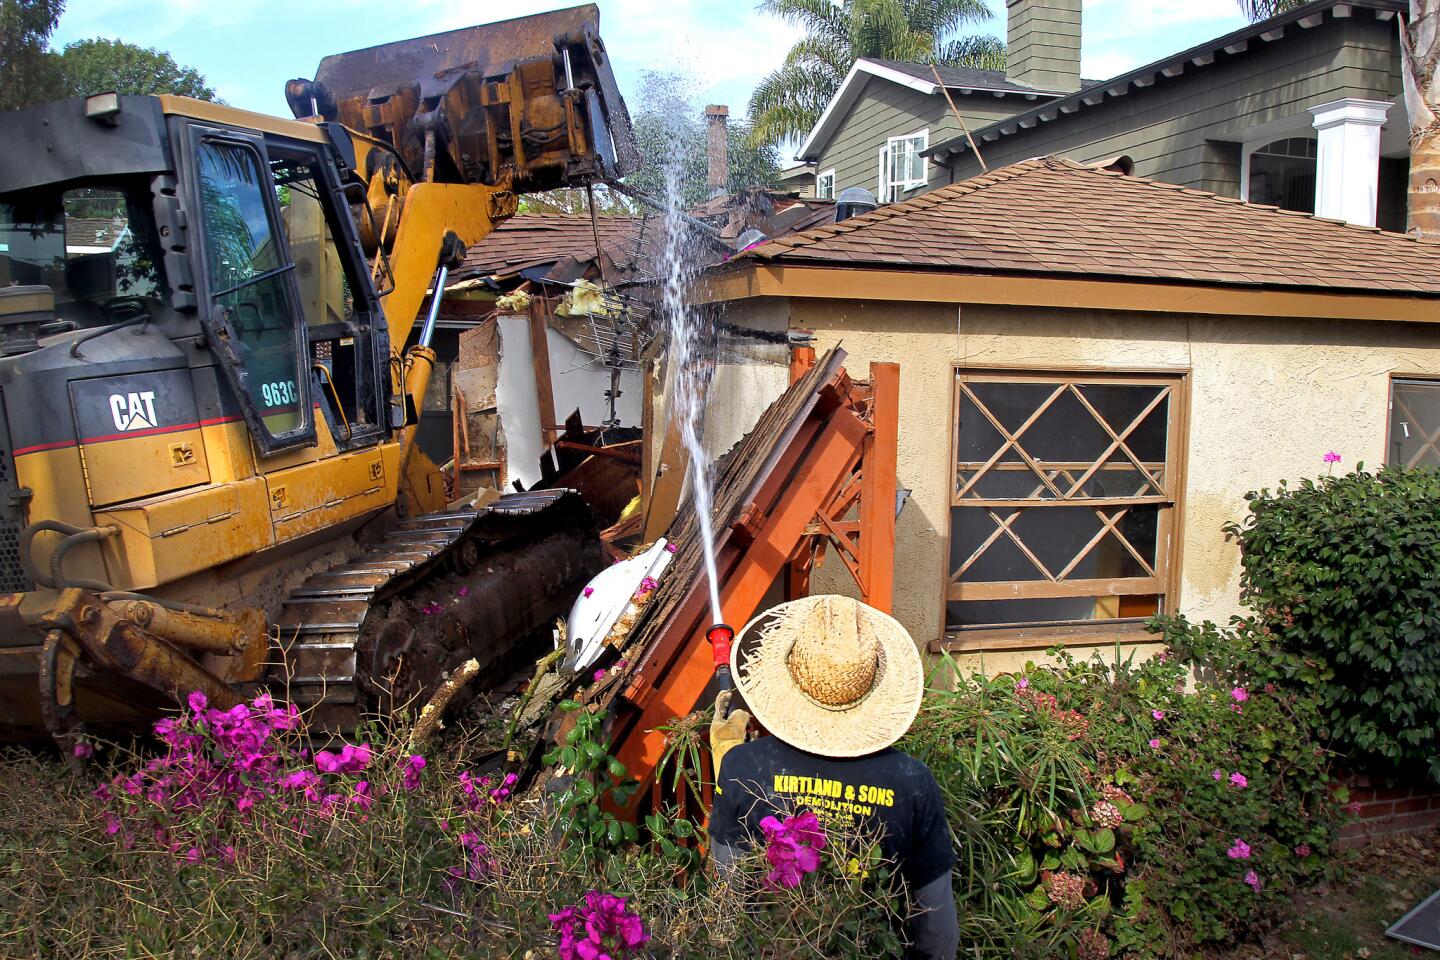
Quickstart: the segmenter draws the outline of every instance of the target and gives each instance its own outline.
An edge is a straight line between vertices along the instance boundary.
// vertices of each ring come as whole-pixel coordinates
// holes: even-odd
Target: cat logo
[[[109,405],[115,427],[120,431],[134,431],[158,427],[158,420],[155,412],[153,391],[145,391],[140,393],[112,394],[109,398]]]

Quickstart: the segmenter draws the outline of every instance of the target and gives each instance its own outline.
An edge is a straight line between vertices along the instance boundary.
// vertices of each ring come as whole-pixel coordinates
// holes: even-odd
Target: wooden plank
[[[1072,598],[1162,594],[1165,589],[1165,581],[1158,576],[1101,580],[1077,580],[1061,581],[1039,580],[990,583],[952,583],[947,593],[949,601]]]
[[[536,295],[530,302],[528,312],[530,339],[541,421],[543,440],[547,447],[554,443],[558,433],[550,360],[546,331],[549,309],[547,299]]]
[[[872,363],[870,367],[872,404],[870,433],[865,442],[860,500],[860,570],[864,602],[890,614],[893,603],[899,420],[899,365],[894,363]]]

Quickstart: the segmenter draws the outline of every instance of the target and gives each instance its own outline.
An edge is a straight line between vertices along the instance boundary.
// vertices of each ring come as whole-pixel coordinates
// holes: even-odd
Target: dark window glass
[[[1392,383],[1389,442],[1387,449],[1387,463],[1410,467],[1440,467],[1440,409],[1440,381],[1395,379]]]
[[[245,368],[244,385],[270,435],[280,438],[304,429],[309,425],[302,386],[305,374],[299,351],[296,325],[289,308],[285,274],[291,266],[284,260],[264,192],[275,190],[269,176],[261,170],[258,154],[243,145],[204,141],[198,153],[206,257],[213,301],[235,332]]]
[[[1251,154],[1249,177],[1249,202],[1273,206],[1288,210],[1310,213],[1314,213],[1317,163],[1317,141],[1305,138],[1290,138],[1271,143]]]
[[[57,318],[85,327],[112,323],[141,309],[152,313],[168,295],[162,275],[162,257],[150,205],[149,184],[134,180],[122,183],[88,185],[61,191],[49,188],[8,196],[0,201],[0,285],[45,285],[55,293]]]

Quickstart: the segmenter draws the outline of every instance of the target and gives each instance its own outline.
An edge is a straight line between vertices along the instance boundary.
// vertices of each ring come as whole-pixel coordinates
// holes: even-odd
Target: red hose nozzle
[[[728,668],[731,656],[731,650],[735,636],[734,629],[729,625],[722,623],[715,623],[706,630],[706,638],[711,643],[714,662],[717,668],[722,667]]]

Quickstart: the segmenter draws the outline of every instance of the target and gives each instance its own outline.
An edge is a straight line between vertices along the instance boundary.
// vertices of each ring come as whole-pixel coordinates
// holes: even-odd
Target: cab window
[[[275,190],[258,152],[247,144],[204,139],[196,149],[206,264],[214,318],[232,331],[243,370],[232,371],[271,441],[307,439],[310,425],[301,338],[291,305],[288,275],[294,267],[287,259],[267,195]]]
[[[338,205],[329,193],[318,155],[308,148],[270,143],[268,151],[284,231],[292,262],[306,330],[309,365],[317,401],[326,417],[332,435],[341,446],[377,432],[382,423],[378,391],[379,370],[372,341],[373,327],[364,296],[356,300],[356,285],[365,285],[364,277],[353,281],[346,264],[353,266],[354,257],[346,258],[341,217],[349,217],[348,208]]]

